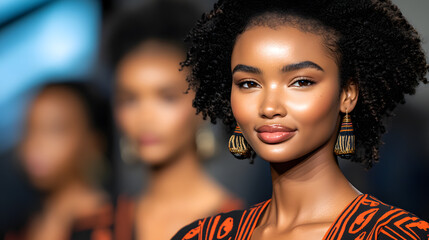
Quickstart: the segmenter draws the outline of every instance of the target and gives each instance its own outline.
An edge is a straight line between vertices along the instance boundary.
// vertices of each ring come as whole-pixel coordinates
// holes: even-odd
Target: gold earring
[[[239,126],[237,125],[232,135],[229,140],[228,147],[232,155],[238,159],[244,159],[251,158],[252,156],[252,151],[251,147],[247,142],[244,137]]]
[[[334,150],[335,154],[345,159],[350,159],[355,152],[355,136],[353,131],[353,127],[351,119],[346,109],[346,114],[343,119],[341,126],[340,131],[338,135],[336,144]]]
[[[203,160],[208,159],[215,155],[216,149],[216,139],[212,128],[210,123],[206,122],[201,126],[200,126],[196,133],[196,140],[197,152],[198,154]]]

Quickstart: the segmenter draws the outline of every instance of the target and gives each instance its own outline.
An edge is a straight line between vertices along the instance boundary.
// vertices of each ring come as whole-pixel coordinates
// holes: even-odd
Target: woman
[[[115,75],[115,113],[118,124],[122,132],[122,142],[128,143],[136,156],[143,162],[149,171],[148,183],[145,190],[135,199],[127,199],[123,196],[119,197],[116,230],[116,239],[169,239],[184,225],[194,219],[239,208],[241,203],[207,175],[201,165],[201,160],[197,150],[196,135],[199,127],[203,122],[201,117],[195,114],[195,110],[192,106],[193,92],[186,94],[188,87],[186,80],[186,72],[179,72],[179,64],[185,57],[186,51],[182,40],[196,19],[194,9],[186,3],[167,1],[159,1],[124,14],[113,27],[110,46]]]
[[[385,132],[383,121],[399,103],[404,102],[404,94],[412,94],[420,82],[427,82],[425,76],[428,70],[418,34],[404,18],[398,8],[388,0],[367,0],[347,1],[337,0],[315,1],[296,1],[220,0],[211,12],[203,17],[188,36],[192,45],[183,66],[191,68],[190,83],[196,94],[194,105],[205,116],[209,116],[214,123],[219,118],[225,123],[237,127],[230,141],[230,151],[237,157],[252,157],[253,151],[270,164],[273,188],[272,198],[247,210],[230,212],[199,220],[180,230],[173,239],[428,239],[429,224],[404,210],[383,203],[374,197],[360,192],[350,184],[339,168],[336,155],[370,167],[377,161],[381,136]]]
[[[30,106],[25,126],[24,136],[20,148],[23,168],[30,182],[41,195],[41,208],[30,219],[27,225],[20,232],[8,234],[5,239],[112,239],[112,208],[107,194],[97,185],[100,179],[93,179],[102,168],[108,146],[106,140],[107,135],[104,127],[111,127],[105,124],[109,116],[105,117],[106,110],[84,83],[74,82],[49,83],[39,92]]]

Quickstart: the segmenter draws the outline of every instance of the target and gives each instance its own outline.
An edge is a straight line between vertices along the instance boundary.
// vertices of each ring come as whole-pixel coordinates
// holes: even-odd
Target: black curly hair
[[[301,29],[323,35],[327,46],[335,54],[340,71],[341,87],[346,86],[350,80],[358,85],[360,93],[358,103],[351,115],[355,130],[357,150],[351,160],[362,164],[369,168],[379,159],[379,148],[382,143],[380,138],[385,132],[384,120],[399,103],[405,103],[404,94],[413,94],[420,82],[427,83],[426,75],[428,71],[425,55],[421,47],[421,40],[417,32],[406,20],[396,5],[389,0],[304,0],[300,1],[284,0],[220,0],[214,6],[213,10],[203,15],[188,35],[187,40],[191,45],[185,61],[181,63],[183,68],[190,67],[192,72],[188,78],[191,87],[197,93],[193,105],[205,118],[209,117],[214,124],[218,119],[231,128],[236,124],[230,105],[230,99],[232,75],[230,67],[232,51],[237,37],[252,24],[264,24],[268,26],[277,20],[281,24],[291,24]],[[284,21],[292,18],[291,22]]]

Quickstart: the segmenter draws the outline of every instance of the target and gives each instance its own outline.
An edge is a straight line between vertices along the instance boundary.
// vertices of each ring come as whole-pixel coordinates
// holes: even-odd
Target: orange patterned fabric
[[[323,240],[349,239],[358,240],[380,240],[389,239],[406,240],[429,239],[429,224],[410,213],[398,208],[383,203],[371,195],[364,194],[359,196],[347,206],[345,210],[338,216],[325,235]],[[271,201],[269,200],[253,206],[249,209],[240,211],[235,211],[203,219],[198,220],[180,230],[172,239],[177,240],[249,240],[262,214]]]

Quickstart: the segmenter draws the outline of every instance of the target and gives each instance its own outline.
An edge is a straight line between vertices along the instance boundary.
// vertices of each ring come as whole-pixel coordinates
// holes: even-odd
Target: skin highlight
[[[253,234],[251,239],[321,239],[344,207],[360,194],[345,178],[338,166],[333,150],[341,118],[340,112],[352,111],[357,101],[358,95],[357,86],[351,83],[343,89],[340,89],[339,70],[334,57],[325,48],[321,36],[285,25],[274,29],[269,27],[257,26],[249,28],[237,37],[231,59],[231,70],[234,74],[231,92],[231,105],[234,116],[246,139],[259,156],[270,163],[273,185],[273,195],[272,200]]]

